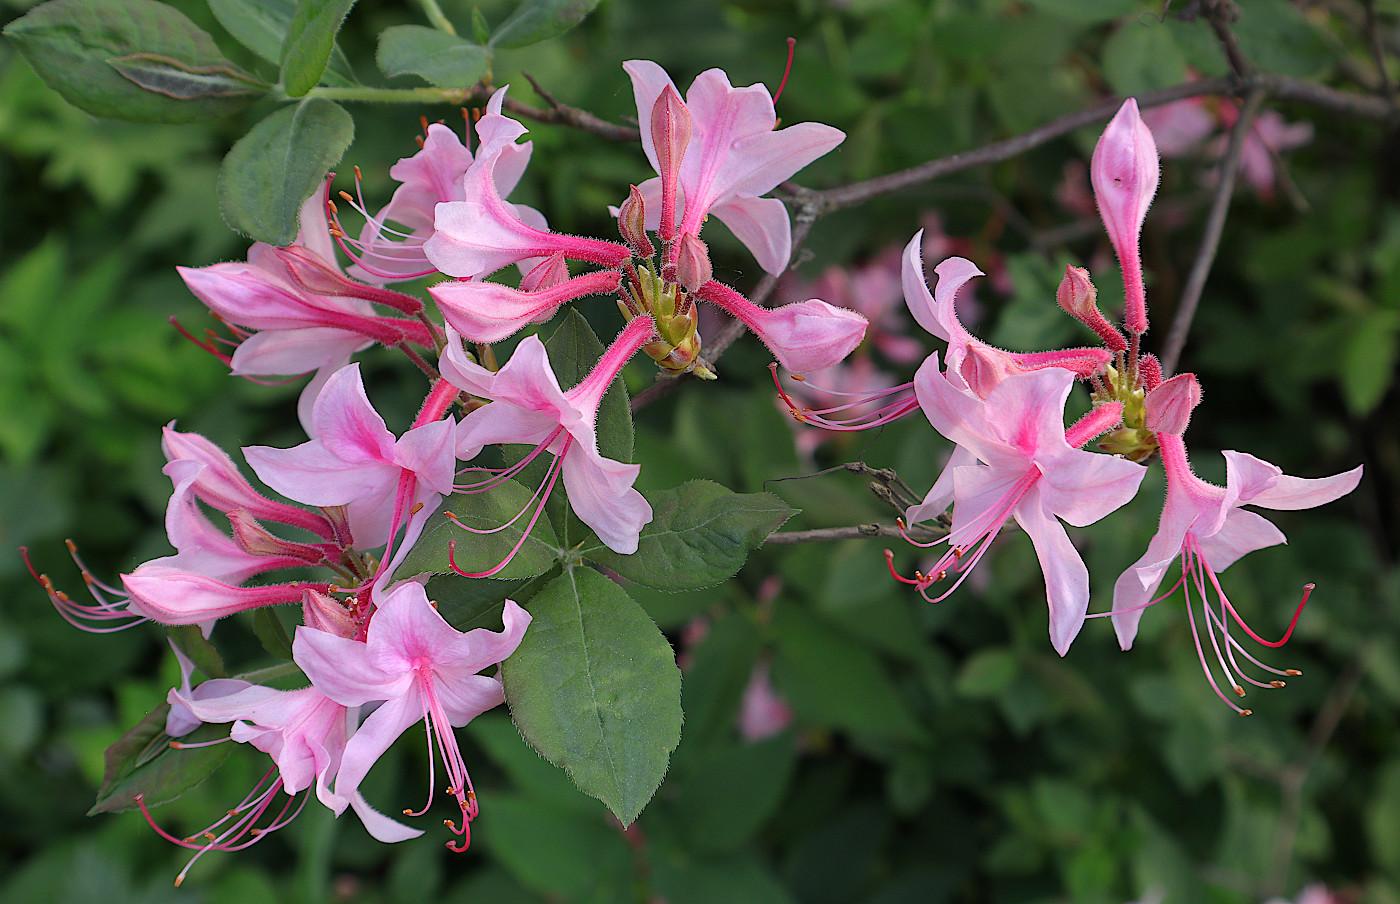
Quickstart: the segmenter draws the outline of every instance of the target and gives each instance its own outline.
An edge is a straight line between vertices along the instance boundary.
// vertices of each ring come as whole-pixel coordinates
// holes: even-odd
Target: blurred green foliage
[[[0,900],[16,902],[478,901],[859,902],[1122,902],[1161,891],[1167,901],[1243,904],[1320,879],[1360,902],[1400,903],[1400,522],[1400,435],[1395,380],[1400,318],[1400,183],[1395,177],[1396,135],[1384,125],[1290,103],[1280,112],[1315,124],[1314,140],[1279,161],[1288,181],[1271,200],[1240,190],[1183,361],[1206,388],[1189,437],[1203,477],[1222,478],[1218,449],[1241,448],[1305,477],[1367,464],[1361,490],[1329,508],[1274,516],[1292,543],[1247,557],[1223,577],[1234,603],[1261,626],[1277,624],[1306,580],[1319,589],[1280,663],[1305,672],[1282,692],[1250,695],[1256,716],[1238,720],[1204,685],[1177,602],[1149,611],[1133,652],[1120,653],[1107,624],[1092,620],[1063,661],[1047,645],[1041,582],[1029,544],[1011,534],[951,600],[929,607],[888,577],[878,541],[765,548],[724,585],[674,594],[628,587],[683,654],[685,728],[659,795],[627,833],[521,741],[503,713],[488,714],[461,733],[483,810],[470,854],[451,856],[429,837],[389,848],[313,806],[289,828],[239,855],[210,854],[178,891],[169,882],[186,859],[129,813],[84,819],[102,773],[102,750],[160,701],[177,676],[159,631],[90,637],[58,620],[13,553],[0,556]],[[109,578],[165,551],[159,426],[173,419],[228,446],[299,441],[292,388],[242,383],[166,325],[172,315],[197,334],[207,317],[172,270],[240,257],[245,247],[219,220],[215,181],[221,155],[270,109],[260,106],[203,126],[136,126],[77,112],[3,45],[0,52],[0,549],[28,545],[37,567],[71,590],[81,583],[61,544],[71,536],[96,575]],[[785,121],[823,120],[848,132],[845,145],[798,176],[817,188],[868,178],[1013,135],[1116,92],[1137,92],[1226,71],[1206,23],[1158,17],[1158,5],[1122,0],[707,0],[670,4],[609,0],[562,39],[498,54],[494,80],[534,104],[524,72],[562,101],[618,123],[635,114],[622,60],[654,58],[681,84],[717,65],[737,84],[778,82],[787,35],[797,37],[796,62],[778,111]],[[1097,220],[1056,200],[1098,134],[1094,127],[1027,153],[838,212],[816,223],[799,274],[862,262],[906,241],[932,215],[984,270],[1004,269],[1010,294],[982,287],[980,334],[1026,348],[1080,341],[1050,302],[1065,262],[1090,265],[1108,308],[1117,275]],[[708,478],[739,492],[772,492],[802,512],[788,528],[851,525],[888,515],[857,475],[815,471],[853,459],[892,468],[918,489],[935,477],[947,448],[918,417],[797,454],[756,343],[745,339],[725,356],[719,384],[690,384],[640,414],[634,439],[645,493]],[[536,157],[514,199],[541,207],[557,229],[609,236],[606,207],[649,173],[640,149],[557,127],[531,125]],[[1363,5],[1250,0],[1235,28],[1243,51],[1265,70],[1340,84],[1375,67],[1352,17]],[[1209,160],[1169,159],[1145,240],[1154,341],[1160,343],[1201,236]],[[419,115],[459,122],[456,109],[354,105],[355,140],[340,166],[360,165],[368,198],[388,198],[388,165],[411,152]],[[1104,525],[1081,533],[1099,610],[1154,528],[1160,497],[1148,492]],[[254,751],[238,749],[210,780],[156,813],[164,826],[192,832],[242,797],[264,768]],[[795,712],[791,729],[755,744],[739,739],[736,716],[756,662]],[[365,81],[384,28],[424,24],[409,4],[360,4],[338,42]],[[384,758],[364,787],[373,802],[421,792],[421,742],[410,736]],[[271,79],[277,68],[238,46],[201,2],[176,2],[239,66]],[[713,242],[717,276],[749,289],[760,275],[732,241]],[[385,398],[413,405],[414,383],[371,356]],[[230,625],[232,650],[257,661],[253,631]],[[461,34],[472,34],[473,5],[442,4]],[[490,28],[505,22],[515,4],[490,0],[479,8]],[[1389,36],[1400,8],[1375,3]]]

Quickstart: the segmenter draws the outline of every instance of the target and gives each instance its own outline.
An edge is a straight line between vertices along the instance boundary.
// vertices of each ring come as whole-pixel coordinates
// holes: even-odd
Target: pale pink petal
[[[600,456],[596,451],[575,442],[564,456],[563,478],[571,507],[581,520],[595,531],[602,542],[616,553],[629,554],[636,552],[642,527],[652,520],[653,513],[648,501],[633,487],[641,465],[620,463]]]
[[[1060,521],[1045,511],[1033,488],[1016,508],[1015,518],[1032,540],[1045,579],[1049,616],[1049,632],[1053,647],[1063,657],[1083,625],[1087,612],[1089,597],[1088,571]]]
[[[417,685],[411,682],[402,693],[390,698],[366,718],[347,742],[335,782],[335,793],[342,797],[353,799],[367,773],[394,741],[407,729],[424,718],[425,710]]]
[[[710,212],[728,227],[752,254],[763,270],[774,275],[781,275],[788,262],[791,250],[791,227],[786,205],[777,199],[745,197],[715,205]]]
[[[1334,501],[1355,489],[1362,477],[1363,467],[1359,466],[1349,471],[1329,477],[1310,479],[1285,475],[1275,466],[1246,453],[1227,450],[1223,451],[1227,464],[1227,484],[1233,488],[1237,487],[1240,503],[1278,510],[1298,510],[1311,508]]]
[[[384,843],[395,843],[418,837],[423,834],[422,830],[412,828],[381,813],[370,805],[357,790],[350,798],[350,806],[360,819],[366,830],[373,838]]]
[[[445,319],[465,338],[474,342],[497,342],[511,335],[528,324],[546,321],[566,302],[591,294],[606,294],[616,290],[620,277],[616,271],[594,271],[539,291],[528,292],[491,282],[472,282],[454,281],[441,283],[429,288],[429,293],[437,303]]]
[[[373,662],[367,644],[298,625],[293,639],[293,659],[318,689],[329,698],[347,706],[356,706],[371,702],[387,700],[403,694],[412,682],[412,676],[387,672]],[[371,627],[379,620],[376,614]]]
[[[1286,543],[1285,535],[1274,525],[1261,515],[1238,508],[1231,508],[1228,512],[1220,530],[1210,536],[1199,538],[1200,552],[1212,571],[1219,572],[1223,571],[1245,554],[1275,545]]]

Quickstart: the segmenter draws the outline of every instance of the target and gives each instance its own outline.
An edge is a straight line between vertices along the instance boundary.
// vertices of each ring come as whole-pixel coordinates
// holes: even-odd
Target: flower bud
[[[1125,325],[1130,333],[1141,335],[1148,328],[1139,247],[1139,241],[1144,219],[1160,180],[1160,161],[1152,134],[1139,115],[1136,100],[1129,98],[1106,128],[1095,149],[1091,163],[1091,183],[1103,223],[1122,265],[1127,303]]]
[[[680,168],[692,134],[692,123],[690,113],[673,86],[668,84],[654,104],[651,113],[650,129],[662,186],[662,208],[659,229],[659,234],[663,242],[670,242],[676,235],[676,201]]]
[[[344,638],[353,638],[357,630],[355,620],[346,606],[334,598],[315,589],[307,588],[303,596],[303,623],[306,627]]]
[[[310,564],[320,563],[325,557],[321,547],[285,540],[270,533],[246,510],[236,509],[226,513],[232,528],[233,539],[241,549],[252,555],[273,558],[287,557],[304,561]]]
[[[568,267],[563,252],[556,252],[546,257],[521,278],[520,288],[522,292],[537,292],[557,288],[569,279]]]
[[[656,252],[646,233],[645,224],[646,214],[643,196],[636,185],[631,185],[628,199],[619,207],[618,222],[620,234],[636,256],[643,259],[651,258]]]
[[[1057,291],[1057,302],[1061,308],[1094,331],[1111,351],[1126,351],[1128,347],[1126,340],[1106,319],[1096,305],[1097,292],[1086,269],[1067,264],[1065,275]]]
[[[713,270],[705,243],[693,234],[687,233],[680,238],[676,251],[676,281],[687,290],[693,292],[713,278]]]
[[[1184,373],[1164,381],[1145,396],[1145,427],[1155,433],[1182,435],[1187,427],[1191,413],[1201,400],[1201,389],[1194,374]]]

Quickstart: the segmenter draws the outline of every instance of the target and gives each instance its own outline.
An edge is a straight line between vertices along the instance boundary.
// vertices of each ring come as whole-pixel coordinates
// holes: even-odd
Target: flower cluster
[[[946,544],[946,553],[911,579],[894,574],[934,603],[945,598],[966,578],[1005,524],[1012,519],[1029,535],[1044,573],[1052,645],[1064,656],[1089,614],[1088,571],[1060,521],[1087,527],[1132,499],[1147,471],[1143,463],[1160,456],[1168,489],[1159,527],[1145,554],[1117,580],[1111,615],[1122,649],[1131,648],[1143,610],[1185,587],[1190,625],[1203,670],[1217,696],[1242,715],[1250,714],[1223,693],[1205,653],[1192,590],[1216,665],[1235,695],[1244,696],[1244,684],[1279,688],[1290,671],[1261,663],[1231,632],[1232,622],[1257,643],[1277,647],[1287,640],[1265,641],[1246,624],[1221,587],[1217,575],[1247,552],[1284,542],[1284,535],[1260,515],[1242,508],[1305,509],[1335,500],[1357,487],[1362,468],[1322,479],[1295,478],[1248,454],[1226,450],[1227,485],[1210,484],[1192,473],[1183,436],[1201,390],[1193,373],[1165,378],[1158,360],[1140,348],[1149,321],[1139,245],[1144,219],[1157,187],[1160,169],[1157,147],[1133,100],[1127,101],[1103,133],[1092,158],[1090,173],[1096,204],[1122,268],[1127,308],[1120,327],[1102,314],[1087,270],[1068,266],[1056,302],[1100,337],[1101,347],[1029,353],[1004,352],[978,339],[961,324],[953,307],[959,291],[981,272],[967,259],[952,257],[938,263],[933,293],[924,281],[919,234],[908,244],[903,261],[904,299],[917,322],[948,345],[942,359],[931,354],[910,383],[878,394],[893,400],[874,413],[843,419],[831,416],[852,406],[810,411],[788,400],[798,420],[829,429],[864,429],[920,408],[936,430],[957,444],[951,458],[922,503],[907,508],[902,526],[940,517],[951,504],[951,527],[945,538],[922,546]],[[1066,429],[1064,406],[1076,379],[1089,384],[1092,410]],[[1159,587],[1173,562],[1180,562],[1180,577],[1161,593]],[[1241,669],[1241,657],[1265,673],[1262,681]],[[1083,448],[1098,437],[1099,455]]]
[[[80,627],[107,632],[146,622],[201,626],[207,639],[219,618],[275,605],[301,607],[290,658],[311,684],[292,690],[222,676],[193,685],[193,662],[174,642],[183,681],[170,692],[166,734],[183,738],[204,723],[233,723],[229,738],[266,752],[275,764],[252,792],[213,826],[182,839],[157,826],[139,795],[134,801],[161,835],[198,852],[242,848],[289,821],[312,796],[337,814],[352,808],[375,838],[393,842],[422,833],[375,811],[358,791],[368,771],[396,738],[419,721],[442,762],[460,817],[446,821],[465,846],[478,803],[452,730],[504,701],[502,680],[482,673],[511,656],[532,619],[516,602],[504,601],[501,631],[454,629],[429,601],[424,578],[402,567],[446,496],[490,492],[543,456],[551,462],[531,503],[500,530],[532,513],[514,549],[492,569],[458,574],[479,579],[498,573],[525,541],[560,478],[571,510],[614,553],[633,554],[653,509],[634,486],[640,465],[608,459],[599,451],[598,409],[626,363],[643,350],[668,374],[714,375],[702,358],[695,304],[706,300],[745,323],[789,369],[816,370],[842,360],[864,338],[865,317],[814,298],[766,310],[715,279],[701,231],[710,214],[728,226],[771,274],[783,271],[790,253],[790,226],[783,202],[761,196],[845,138],[832,127],[807,122],[778,130],[772,98],[762,84],[735,89],[719,69],[699,75],[684,100],[657,64],[626,63],[637,101],[644,153],[658,175],[633,188],[616,212],[622,243],[551,232],[539,212],[506,201],[532,156],[521,124],[502,114],[506,88],[496,92],[475,124],[475,151],[443,124],[426,125],[419,151],[390,169],[399,185],[389,203],[373,215],[358,197],[343,194],[367,220],[352,239],[325,187],[302,205],[299,238],[288,248],[254,244],[246,261],[178,270],[187,285],[230,331],[197,341],[242,377],[270,377],[315,371],[297,411],[309,440],[292,448],[245,447],[242,454],[261,482],[289,503],[253,487],[226,453],[202,436],[166,427],[166,473],[174,483],[165,523],[174,554],[140,564],[113,586],[91,576],[75,555],[93,599],[80,603],[37,574],[60,613]],[[626,324],[582,381],[563,388],[538,337],[527,335],[501,365],[491,344],[551,317],[566,303],[596,294],[614,295]],[[396,437],[370,402],[355,355],[375,345],[399,350],[430,377],[430,388],[410,429]],[[476,460],[489,447],[511,444],[533,448],[511,467],[495,468]],[[430,287],[431,305],[385,286],[436,273],[450,278]],[[322,578],[276,581],[277,571],[323,569]],[[486,279],[512,264],[521,270],[517,285]],[[447,514],[467,543],[480,531]],[[336,241],[353,262],[345,269],[337,262]],[[590,268],[571,277],[570,260]]]

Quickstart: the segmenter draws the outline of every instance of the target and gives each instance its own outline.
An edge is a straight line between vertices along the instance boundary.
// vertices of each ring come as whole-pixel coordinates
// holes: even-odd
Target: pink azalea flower
[[[1063,656],[1084,622],[1089,598],[1088,571],[1059,520],[1081,527],[1096,522],[1133,498],[1146,468],[1123,459],[1082,451],[1079,447],[1118,422],[1122,408],[1116,403],[1101,405],[1066,432],[1063,423],[1064,406],[1075,376],[1063,368],[1047,368],[1006,377],[982,400],[940,373],[936,353],[917,372],[914,385],[920,404],[933,427],[966,452],[952,460],[934,490],[952,483],[953,513],[952,530],[945,540],[951,548],[927,575],[904,581],[916,585],[921,593],[949,572],[961,572],[953,585],[930,601],[942,600],[960,584],[1008,519],[1013,517],[1032,540],[1045,578],[1052,645]]]
[[[663,169],[653,131],[645,126],[653,121],[653,111],[669,89],[672,95],[680,96],[664,70],[652,61],[634,60],[623,64],[633,83],[644,149],[650,162],[661,176],[675,178],[679,189],[677,235],[698,234],[706,216],[712,214],[727,225],[769,274],[781,274],[790,256],[790,224],[785,205],[776,199],[760,197],[844,140],[844,133],[822,123],[801,123],[778,130],[773,100],[762,83],[736,89],[721,69],[706,70],[693,81],[683,106],[690,130],[679,159]],[[662,178],[640,185],[648,209],[647,228],[667,230],[661,223]]]
[[[386,595],[370,622],[366,639],[362,642],[299,626],[293,645],[294,659],[324,696],[345,707],[380,702],[345,745],[333,790],[342,798],[353,798],[372,765],[407,728],[423,720],[431,746],[435,741],[446,767],[450,794],[455,797],[463,817],[461,826],[448,822],[453,831],[467,836],[457,850],[469,844],[469,821],[478,814],[475,795],[452,728],[462,726],[481,713],[505,701],[500,679],[478,673],[512,655],[532,618],[511,600],[505,603],[503,632],[476,629],[462,634],[447,624],[428,600],[422,585],[408,581]],[[430,777],[430,798],[435,780]]]
[[[356,272],[377,283],[414,278],[435,272],[424,251],[424,245],[435,232],[435,212],[437,204],[467,201],[466,176],[474,164],[487,162],[494,191],[500,198],[510,195],[522,176],[532,153],[532,142],[516,143],[526,131],[523,125],[501,113],[507,87],[502,87],[493,94],[475,128],[478,143],[475,157],[451,129],[439,123],[429,124],[418,154],[399,160],[390,170],[390,176],[401,183],[388,204],[366,222],[355,248]],[[506,205],[516,218],[540,229],[546,228],[545,219],[537,210],[523,205]],[[388,227],[390,222],[401,225],[402,231]]]
[[[976,338],[960,322],[954,309],[959,290],[972,279],[983,274],[971,261],[956,257],[945,260],[934,269],[938,279],[935,293],[931,293],[924,279],[921,253],[922,229],[905,248],[902,271],[904,295],[911,314],[925,330],[948,343],[947,368],[951,380],[969,389],[981,398],[987,398],[992,389],[1008,376],[1049,367],[1068,369],[1078,377],[1085,378],[1099,370],[1112,358],[1108,349],[1084,348],[1034,353],[1016,353],[998,349]]]
[[[609,548],[626,555],[636,551],[641,528],[652,519],[651,507],[633,485],[641,467],[601,457],[596,438],[597,406],[625,363],[655,335],[651,317],[633,318],[591,371],[577,386],[563,392],[551,368],[543,342],[532,336],[522,340],[501,370],[493,372],[470,360],[453,332],[440,363],[444,378],[473,395],[492,402],[464,416],[457,433],[457,456],[470,461],[488,444],[511,443],[532,445],[555,456],[535,516],[561,472],[572,509]],[[483,487],[495,485],[500,479],[491,479]]]
[[[327,382],[311,410],[311,441],[290,449],[245,447],[245,457],[263,482],[291,499],[318,507],[345,506],[354,545],[366,550],[388,543],[404,527],[404,535],[392,557],[388,550],[381,561],[381,574],[392,570],[392,564],[411,547],[443,496],[451,493],[456,462],[451,448],[454,423],[450,417],[415,426],[396,439],[367,398],[357,363],[338,370]]]
[[[1225,488],[1201,480],[1192,471],[1181,436],[1164,432],[1157,435],[1167,479],[1167,496],[1157,532],[1143,556],[1116,581],[1111,616],[1122,649],[1131,648],[1143,610],[1170,595],[1179,586],[1186,587],[1188,616],[1201,665],[1217,695],[1240,714],[1249,714],[1224,696],[1207,666],[1189,595],[1193,586],[1199,596],[1209,636],[1219,664],[1238,696],[1244,693],[1234,674],[1259,687],[1282,685],[1257,681],[1241,671],[1235,653],[1280,676],[1287,673],[1264,665],[1248,653],[1227,631],[1230,618],[1255,640],[1270,646],[1281,646],[1293,629],[1293,625],[1279,642],[1265,642],[1244,623],[1221,588],[1217,575],[1249,552],[1286,542],[1285,536],[1265,518],[1242,507],[1248,505],[1277,510],[1301,510],[1324,504],[1352,492],[1362,476],[1362,467],[1326,478],[1306,479],[1284,475],[1277,467],[1245,453],[1226,450],[1227,480]],[[1165,594],[1154,595],[1168,568],[1179,559],[1183,574]],[[1219,612],[1212,611],[1206,598],[1211,587],[1220,600]],[[1300,604],[1293,623],[1301,612]]]
[[[332,372],[347,364],[353,354],[377,342],[389,347],[410,343],[431,347],[432,338],[424,324],[416,320],[378,314],[373,305],[379,303],[411,315],[421,309],[421,301],[349,279],[338,267],[325,218],[323,192],[318,190],[301,208],[301,230],[294,244],[283,249],[257,242],[250,248],[247,263],[223,263],[201,268],[176,268],[190,290],[218,316],[240,329],[243,338],[228,361],[234,374],[245,376],[288,375],[317,370],[319,375],[302,395],[303,422],[317,391]]]
[[[793,717],[792,709],[781,695],[772,687],[768,665],[762,662],[755,665],[742,695],[738,721],[740,735],[745,741],[752,742],[760,741],[780,733],[791,724]]]

